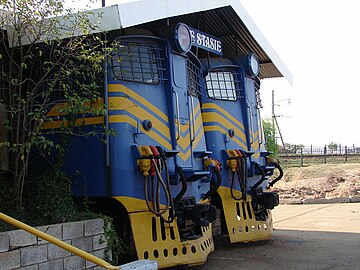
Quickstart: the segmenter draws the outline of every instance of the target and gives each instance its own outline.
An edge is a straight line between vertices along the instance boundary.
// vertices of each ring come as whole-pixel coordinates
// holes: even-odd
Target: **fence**
[[[280,151],[279,158],[283,166],[302,166],[300,167],[316,164],[356,163],[360,163],[360,147],[352,146],[332,146],[326,145],[322,147],[314,146],[293,146],[289,149],[283,149]]]

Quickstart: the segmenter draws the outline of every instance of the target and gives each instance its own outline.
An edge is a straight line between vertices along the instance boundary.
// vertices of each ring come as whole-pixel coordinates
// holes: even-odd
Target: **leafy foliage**
[[[339,144],[332,141],[333,142],[329,142],[328,147],[331,151],[337,150],[337,149],[339,146]]]
[[[266,143],[266,147],[267,151],[272,152],[272,156],[275,157],[278,155],[279,151],[279,147],[277,143],[274,135],[275,133],[275,128],[272,124],[270,120],[263,120],[263,126]]]
[[[113,220],[111,217],[105,216],[104,219],[104,235],[107,242],[107,247],[105,251],[106,258],[105,259],[110,262],[114,265],[120,265],[122,262],[122,258],[127,255],[127,251],[126,253],[127,248],[125,242],[120,238],[119,238],[115,228]],[[110,258],[109,254],[111,254],[111,258]]]
[[[81,127],[86,124],[86,116],[102,117],[106,111],[100,93],[102,82],[102,76],[98,76],[103,70],[106,52],[111,52],[111,45],[106,42],[101,34],[95,34],[99,31],[97,23],[101,18],[102,14],[95,14],[91,12],[79,12],[75,14],[65,8],[63,1],[47,0],[3,0],[0,5],[2,12],[0,18],[0,29],[7,29],[0,32],[0,60],[2,65],[1,76],[0,111],[5,112],[3,127],[6,131],[7,136],[0,136],[0,147],[9,154],[9,171],[13,177],[13,193],[21,208],[25,180],[28,174],[29,163],[35,152],[45,156],[50,154],[53,150],[61,151],[62,145],[53,141],[49,135],[60,134],[78,136],[97,136],[102,140],[103,134],[109,132],[105,127],[91,131],[85,131]]]
[[[11,193],[6,193],[0,194],[0,211],[5,213],[32,226],[67,222],[94,218],[98,218],[99,216],[87,210],[86,204],[82,203],[76,205],[72,196],[70,182],[68,178],[62,173],[47,172],[40,176],[28,179],[24,186],[24,205],[20,208],[16,207],[16,200],[12,198]],[[6,187],[7,181],[3,176],[0,182],[0,190],[2,191],[9,190]],[[5,223],[0,222],[0,231],[8,230],[13,228]]]

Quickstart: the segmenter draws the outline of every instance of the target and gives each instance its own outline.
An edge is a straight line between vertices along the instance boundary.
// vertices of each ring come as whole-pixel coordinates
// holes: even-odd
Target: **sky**
[[[262,79],[261,94],[264,108],[262,113],[264,118],[271,116],[271,91],[274,90],[275,96],[275,110],[285,142],[308,145],[324,145],[332,141],[346,145],[360,145],[360,112],[359,88],[357,84],[358,72],[357,68],[360,58],[360,40],[357,34],[360,21],[358,1],[352,0],[339,1],[335,0],[271,0],[241,0],[241,2],[261,31],[292,73],[294,78],[292,87],[283,79]],[[288,104],[287,99],[291,99],[291,105]]]
[[[360,24],[359,5],[357,0],[271,0],[239,0],[263,34],[291,72],[294,78],[292,86],[284,78],[274,79],[265,79],[261,80],[262,117],[267,118],[271,117],[272,100],[271,95],[273,89],[275,94],[275,111],[285,143],[319,146],[334,142],[349,146],[360,145],[360,96],[357,81],[358,76],[357,63],[360,63],[360,39],[357,35]],[[132,1],[106,0],[107,5]],[[101,7],[101,0],[95,0],[95,7]]]

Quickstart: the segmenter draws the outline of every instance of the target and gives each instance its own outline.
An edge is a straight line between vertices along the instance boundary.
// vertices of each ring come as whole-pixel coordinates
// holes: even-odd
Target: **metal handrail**
[[[248,107],[250,122],[249,127],[250,131],[249,129],[250,135],[251,136],[250,139],[251,139],[250,146],[251,148],[251,144],[252,145],[254,141],[253,126],[253,120],[251,108],[248,104],[247,109]]]
[[[193,119],[189,119],[190,129],[190,141],[192,142],[194,141],[196,136],[194,135],[196,135],[195,120],[195,116],[194,112],[195,108],[194,107],[194,103],[193,96],[190,96],[191,104],[191,118]]]
[[[95,256],[73,246],[67,243],[45,233],[26,224],[15,219],[0,212],[0,219],[14,226],[26,231],[43,239],[70,252],[87,260],[97,265],[107,269],[115,270],[120,269],[120,266],[114,266],[103,260]]]
[[[177,142],[180,138],[180,115],[179,102],[179,98],[178,93],[174,90],[173,89],[173,93],[175,93],[176,109],[176,114],[177,114],[175,122],[177,119],[178,136],[177,134],[176,140]]]

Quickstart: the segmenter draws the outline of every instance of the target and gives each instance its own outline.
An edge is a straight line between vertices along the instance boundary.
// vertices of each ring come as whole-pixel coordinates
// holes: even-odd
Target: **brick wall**
[[[94,270],[103,269],[90,262],[83,259],[44,240],[22,230],[17,230],[13,231],[5,232],[0,233],[0,270],[18,269],[25,270],[68,270],[72,269],[76,270],[83,269]],[[76,247],[92,254],[100,258],[105,258],[105,248],[108,246],[104,236],[104,221],[100,219],[91,220],[67,223],[37,227],[37,229],[66,242]]]

